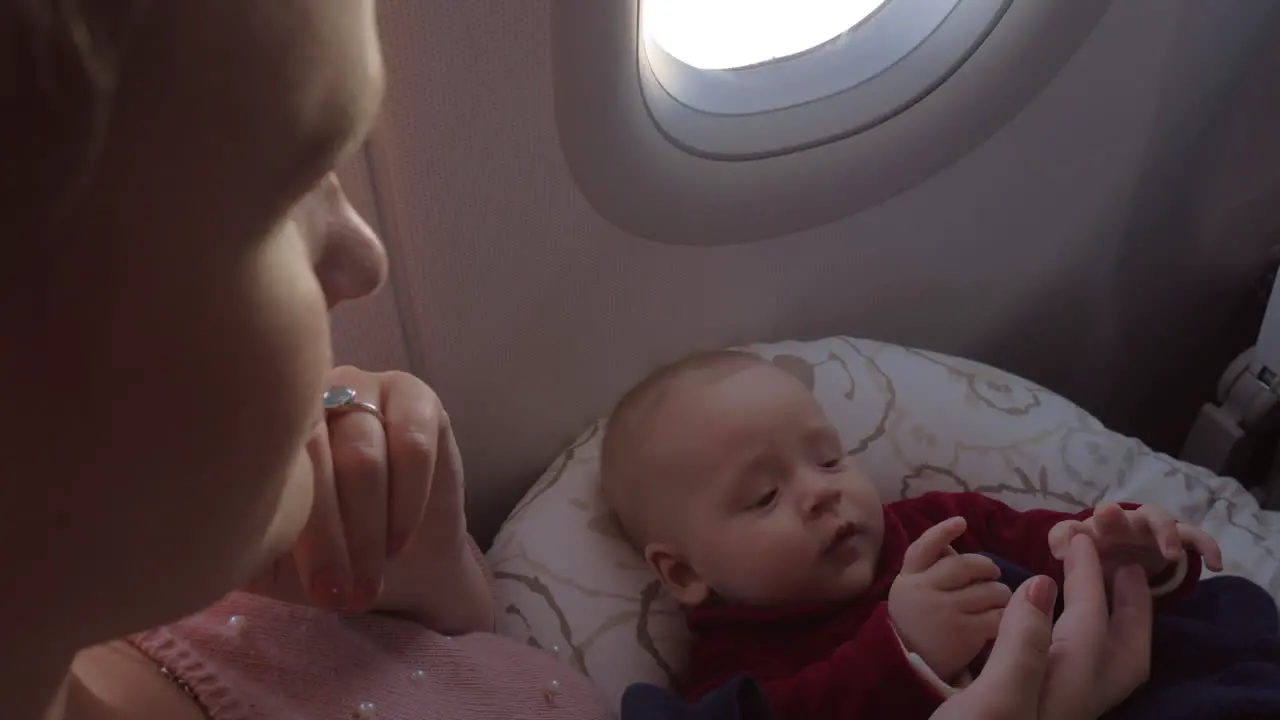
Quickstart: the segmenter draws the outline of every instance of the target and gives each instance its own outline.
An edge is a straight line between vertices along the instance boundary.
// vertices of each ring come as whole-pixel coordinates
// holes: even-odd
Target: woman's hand
[[[330,374],[330,385],[355,389],[357,399],[378,406],[386,421],[359,410],[330,414],[309,440],[305,451],[314,479],[314,501],[309,519],[292,551],[250,586],[249,590],[292,602],[351,611],[377,609],[406,613],[444,631],[458,632],[483,627],[491,621],[491,600],[484,577],[470,549],[465,523],[462,466],[449,419],[435,393],[418,378],[401,372],[370,373],[351,367],[338,367]]]
[[[1042,576],[1023,583],[1008,604],[992,653],[979,677],[969,686],[944,702],[933,715],[931,720],[1094,720],[1123,700],[1150,675],[1152,600],[1144,573],[1134,565],[1122,569],[1114,580],[1112,606],[1109,611],[1103,573],[1095,545],[1086,534],[1072,538],[1065,560],[1065,610],[1055,626],[1050,619],[1057,588],[1051,579]]]

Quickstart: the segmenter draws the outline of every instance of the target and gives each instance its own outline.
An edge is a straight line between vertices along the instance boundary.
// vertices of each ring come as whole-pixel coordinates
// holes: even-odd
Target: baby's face
[[[666,545],[674,559],[664,571],[653,543],[646,552],[673,594],[685,604],[697,604],[712,592],[731,601],[753,604],[781,604],[845,600],[865,590],[873,579],[883,531],[883,509],[874,487],[845,455],[840,439],[811,393],[793,377],[772,365],[762,363],[711,381],[690,383],[666,398],[650,436],[653,458],[661,463],[661,497],[655,511],[673,513],[673,542]]]

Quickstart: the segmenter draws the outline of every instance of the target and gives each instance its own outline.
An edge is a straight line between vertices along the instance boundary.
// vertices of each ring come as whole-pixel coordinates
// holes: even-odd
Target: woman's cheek
[[[320,399],[328,375],[332,368],[332,354],[328,312],[325,298],[301,240],[286,238],[278,242],[275,252],[269,256],[262,281],[262,294],[265,300],[261,311],[264,321],[258,330],[267,349],[265,363],[274,366],[261,368],[265,375],[277,378],[274,382],[268,381],[265,389],[282,408],[291,408],[292,440],[286,448],[291,454],[299,450],[310,436],[316,423],[323,419]]]
[[[313,472],[306,446],[318,423],[324,422],[319,399],[332,366],[328,319],[325,300],[305,255],[283,241],[266,259],[258,285],[257,317],[251,322],[258,358],[240,358],[253,378],[254,391],[247,391],[257,408],[260,421],[270,419],[272,425],[248,426],[241,430],[257,436],[242,438],[247,446],[254,446],[264,455],[258,459],[267,476],[257,478],[258,487],[243,489],[258,496],[258,502],[270,504],[261,532],[260,556],[246,559],[258,565],[269,563],[290,549],[304,526],[313,500]]]

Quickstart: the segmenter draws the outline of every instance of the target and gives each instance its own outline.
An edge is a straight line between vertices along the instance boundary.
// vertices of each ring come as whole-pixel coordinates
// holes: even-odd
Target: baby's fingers
[[[998,580],[1001,574],[999,567],[990,558],[977,554],[956,554],[937,561],[926,573],[930,585],[939,590],[950,591],[964,588],[976,582]]]
[[[1005,585],[999,582],[990,581],[976,583],[955,592],[954,602],[958,608],[967,613],[976,614],[984,613],[991,610],[1004,608],[1008,604],[1013,592]]]
[[[1212,537],[1199,528],[1184,524],[1177,524],[1176,530],[1181,546],[1190,545],[1201,555],[1204,563],[1209,569],[1215,572],[1221,572],[1223,568],[1223,560],[1220,547]]]
[[[949,544],[964,532],[967,526],[966,520],[962,517],[956,516],[940,522],[927,530],[907,548],[903,562],[902,573],[907,574],[921,573],[930,568],[942,558],[955,553]]]
[[[969,615],[968,631],[972,633],[971,637],[977,637],[984,643],[996,638],[1005,610],[1004,606],[997,608],[992,608],[982,612]]]
[[[1048,535],[1048,542],[1050,551],[1053,557],[1058,560],[1064,560],[1072,538],[1078,534],[1086,534],[1092,536],[1087,525],[1079,520],[1064,520],[1053,526]]]
[[[1141,522],[1142,516],[1128,514],[1118,503],[1110,502],[1099,506],[1094,512],[1088,523],[1094,532],[1092,537],[1096,540],[1106,538],[1116,542],[1126,542],[1136,533],[1135,521]]]
[[[1171,561],[1180,559],[1183,555],[1183,544],[1179,536],[1178,525],[1172,516],[1160,509],[1150,506],[1144,506],[1137,511],[1138,517],[1145,521],[1164,558]]]

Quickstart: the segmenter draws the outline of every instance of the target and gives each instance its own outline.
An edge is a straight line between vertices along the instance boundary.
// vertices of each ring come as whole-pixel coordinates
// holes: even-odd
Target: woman
[[[13,0],[0,7],[7,107],[3,230],[11,269],[0,293],[0,366],[10,411],[0,416],[0,551],[8,581],[1,597],[0,690],[6,717],[81,720],[99,718],[404,717],[605,718],[608,713],[589,683],[544,654],[488,633],[492,623],[493,604],[462,514],[461,467],[446,416],[433,392],[410,376],[331,368],[326,309],[375,290],[385,275],[384,253],[328,174],[363,138],[377,116],[383,73],[370,2],[298,0],[191,2]],[[1009,717],[992,680],[956,697],[972,699],[971,718]],[[1048,667],[1048,687],[1081,680]],[[1096,673],[1097,657],[1076,656]]]

